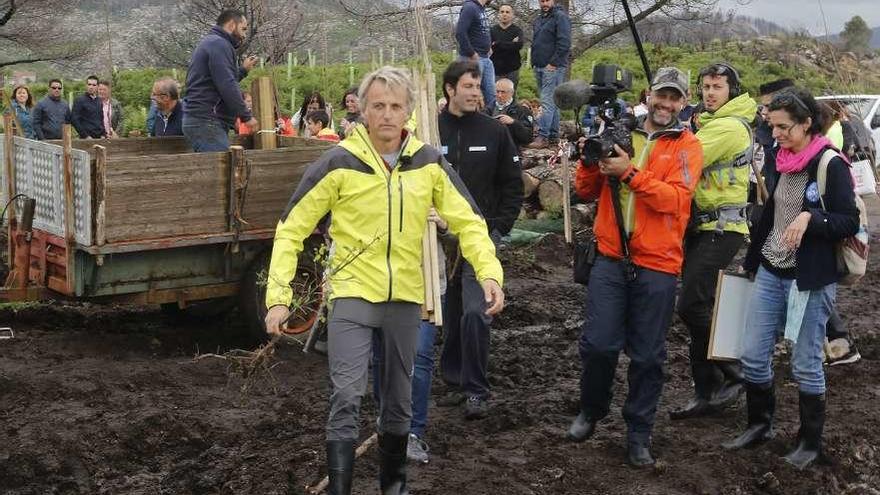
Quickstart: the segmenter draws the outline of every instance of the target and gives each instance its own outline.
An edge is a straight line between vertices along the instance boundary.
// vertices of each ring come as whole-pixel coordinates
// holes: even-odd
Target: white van
[[[843,102],[847,107],[852,115],[859,115],[872,134],[876,152],[875,161],[875,169],[880,165],[880,95],[831,95],[827,96],[816,97],[817,100],[835,100]]]

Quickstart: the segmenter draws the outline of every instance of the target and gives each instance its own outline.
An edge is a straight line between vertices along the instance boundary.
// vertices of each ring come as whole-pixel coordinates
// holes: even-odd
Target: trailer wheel
[[[300,257],[295,278],[290,283],[294,296],[294,303],[291,308],[293,315],[290,319],[285,330],[285,334],[294,335],[309,331],[316,319],[323,295],[321,288],[321,278],[319,269],[313,259],[312,251],[308,250]],[[269,252],[257,257],[247,271],[241,284],[239,305],[246,319],[248,330],[254,341],[264,344],[268,339],[264,322],[268,310],[265,306],[266,290],[266,280],[269,262]]]

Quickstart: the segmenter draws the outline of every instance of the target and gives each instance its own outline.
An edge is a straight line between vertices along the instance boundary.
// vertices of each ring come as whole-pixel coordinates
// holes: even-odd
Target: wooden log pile
[[[524,190],[524,206],[520,218],[561,218],[563,214],[563,207],[565,192],[563,187],[565,174],[560,160],[550,160],[556,150],[546,149],[521,149],[522,175]],[[575,229],[583,225],[591,225],[595,214],[595,203],[572,205],[571,220]],[[568,165],[569,171],[568,176],[570,189],[572,197],[576,197],[574,182],[577,166],[577,162],[573,162]]]

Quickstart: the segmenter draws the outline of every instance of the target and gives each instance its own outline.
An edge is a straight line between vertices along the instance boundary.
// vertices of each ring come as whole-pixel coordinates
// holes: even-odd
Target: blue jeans
[[[481,56],[479,56],[478,66],[481,73],[481,80],[480,85],[485,104],[484,108],[493,108],[495,103],[495,73],[494,66],[490,58]],[[469,61],[472,60],[468,57],[459,56],[459,61]]]
[[[677,276],[637,267],[635,281],[626,281],[622,262],[599,255],[590,274],[583,327],[579,342],[579,350],[583,368],[580,383],[581,409],[591,420],[600,420],[608,414],[613,394],[612,389],[620,351],[624,350],[630,358],[627,378],[629,389],[622,412],[628,428],[628,441],[644,444],[649,442],[664,381],[664,366],[666,359],[666,333],[672,319],[677,281]]]
[[[434,347],[436,331],[436,327],[428,321],[422,321],[419,327],[418,345],[415,358],[412,382],[412,407],[411,432],[420,438],[424,438],[427,422],[428,408],[434,364]],[[377,404],[379,400],[379,377],[375,372],[379,366],[379,362],[382,357],[381,348],[378,344],[378,340],[374,338],[373,345],[373,389]]]
[[[564,80],[566,67],[557,67],[555,71],[549,71],[544,68],[533,67],[537,86],[539,90],[542,114],[537,121],[539,135],[545,138],[550,139],[559,137],[560,113],[554,102],[554,92],[557,86],[561,84]]]
[[[788,295],[794,281],[780,278],[761,266],[757,273],[742,341],[742,368],[747,381],[761,385],[768,384],[773,381],[772,359],[777,337],[785,327]],[[821,289],[810,291],[799,335],[791,357],[792,373],[797,381],[801,392],[813,395],[823,394],[825,390],[825,380],[823,366],[823,347],[825,336],[825,324],[832,309],[826,292],[836,290],[836,284],[831,284]]]
[[[182,126],[183,133],[192,148],[194,152],[209,152],[228,151],[229,147],[229,139],[228,134],[229,130],[225,123],[212,118],[207,118],[184,115]]]

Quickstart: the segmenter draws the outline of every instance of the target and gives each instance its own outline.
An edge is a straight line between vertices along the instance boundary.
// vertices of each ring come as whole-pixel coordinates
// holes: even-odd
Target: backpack
[[[866,272],[868,252],[868,226],[866,205],[859,195],[855,195],[855,202],[859,212],[859,231],[854,235],[839,241],[835,246],[835,253],[837,258],[838,272],[843,275],[837,284],[844,285],[853,285],[859,281]],[[822,209],[827,211],[823,199],[826,189],[827,173],[828,165],[833,158],[838,156],[838,152],[832,149],[827,149],[823,154],[819,163],[817,173],[817,185]]]

